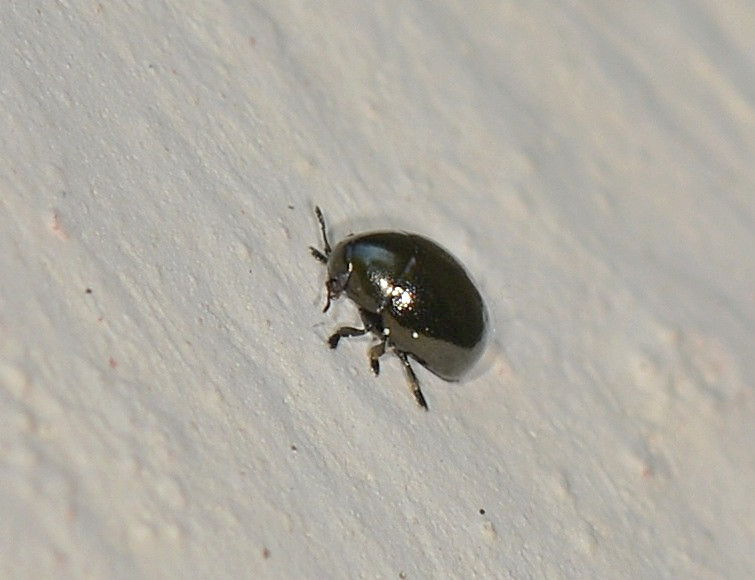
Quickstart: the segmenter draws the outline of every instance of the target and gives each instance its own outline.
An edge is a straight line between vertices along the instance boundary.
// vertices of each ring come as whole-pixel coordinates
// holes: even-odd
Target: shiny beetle
[[[368,350],[371,368],[375,375],[379,375],[379,359],[389,347],[402,362],[411,388],[418,404],[427,411],[428,407],[410,363],[410,357],[444,380],[457,381],[474,365],[484,350],[487,323],[487,312],[481,295],[461,264],[439,245],[419,235],[401,232],[381,231],[351,235],[331,248],[321,210],[316,206],[315,211],[323,238],[323,251],[310,247],[312,256],[328,266],[327,299],[323,312],[327,311],[332,301],[344,293],[358,306],[363,328],[345,326],[337,329],[328,340],[330,348],[336,348],[341,338],[374,333],[380,341]]]

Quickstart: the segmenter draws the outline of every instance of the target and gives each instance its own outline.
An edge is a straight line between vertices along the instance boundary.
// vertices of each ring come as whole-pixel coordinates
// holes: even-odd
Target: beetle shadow
[[[484,255],[475,254],[468,257],[469,268],[465,264],[465,269],[479,290],[486,306],[487,318],[487,332],[485,348],[477,363],[462,380],[476,380],[488,374],[492,368],[510,367],[511,363],[506,352],[507,332],[512,323],[514,312],[505,304],[514,297],[506,292],[507,289],[516,294],[516,285],[506,285],[502,287],[496,282],[495,275],[490,273],[496,270],[485,259]],[[476,277],[475,272],[482,274]]]

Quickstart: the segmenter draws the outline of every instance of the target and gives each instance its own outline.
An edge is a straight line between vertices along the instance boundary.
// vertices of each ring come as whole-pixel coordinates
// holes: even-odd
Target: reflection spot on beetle
[[[325,313],[333,301],[344,295],[358,307],[363,327],[341,326],[327,340],[331,348],[336,348],[341,338],[361,336],[370,333],[379,341],[368,349],[370,365],[375,375],[379,375],[379,360],[389,349],[401,360],[411,390],[419,406],[427,411],[427,404],[409,359],[414,360],[445,381],[458,381],[478,360],[484,351],[488,322],[487,310],[479,291],[460,262],[438,244],[420,235],[395,231],[377,231],[350,235],[331,248],[324,218],[319,207],[314,207],[322,237],[323,249],[309,248],[312,256],[327,267]]]

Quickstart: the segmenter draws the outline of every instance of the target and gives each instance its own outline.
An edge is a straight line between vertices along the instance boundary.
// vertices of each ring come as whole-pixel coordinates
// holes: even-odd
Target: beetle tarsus
[[[409,384],[418,405],[426,411],[429,410],[427,403],[421,391],[418,380],[411,366],[406,353],[398,350],[393,350],[402,362],[404,366]]]

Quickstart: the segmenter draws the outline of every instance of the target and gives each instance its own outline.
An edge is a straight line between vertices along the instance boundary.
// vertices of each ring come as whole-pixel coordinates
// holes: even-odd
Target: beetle
[[[477,361],[484,351],[488,322],[488,314],[481,294],[460,262],[438,244],[420,235],[395,231],[377,231],[350,235],[331,248],[324,218],[319,206],[314,208],[323,240],[323,249],[309,248],[313,257],[327,266],[326,303],[322,311],[326,313],[332,302],[344,294],[357,305],[363,327],[341,326],[328,338],[330,349],[335,349],[342,338],[373,334],[380,340],[368,349],[370,365],[375,376],[379,375],[379,360],[389,348],[402,362],[410,387],[419,407],[429,410],[410,362],[411,358],[445,381],[458,381]]]

